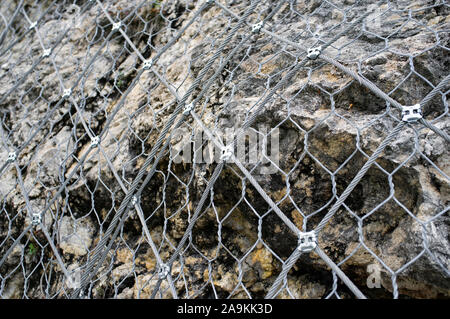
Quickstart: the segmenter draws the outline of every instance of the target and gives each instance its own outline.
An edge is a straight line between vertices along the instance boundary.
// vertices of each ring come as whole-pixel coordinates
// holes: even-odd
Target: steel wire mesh
[[[448,171],[449,7],[446,1],[329,0],[293,1],[190,1],[184,0],[136,1],[46,1],[8,0],[0,7],[0,199],[0,297],[5,298],[443,298],[450,296],[449,263]]]

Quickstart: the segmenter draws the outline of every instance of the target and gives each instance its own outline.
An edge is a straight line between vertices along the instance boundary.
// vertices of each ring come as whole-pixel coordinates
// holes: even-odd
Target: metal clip
[[[146,60],[143,63],[143,67],[146,71],[147,70],[151,68],[153,64],[153,60],[151,58]]]
[[[233,150],[232,145],[228,145],[228,146],[223,147],[221,151],[221,155],[220,160],[223,161],[228,161],[231,157],[233,154]]]
[[[308,49],[307,57],[312,60],[316,60],[319,55],[321,54],[322,48],[323,47],[319,46],[315,48],[312,48]]]
[[[162,280],[166,278],[168,276],[170,269],[168,265],[163,263],[159,265],[158,274],[158,278]]]
[[[138,200],[136,196],[133,196],[130,203],[132,207],[136,205]]]
[[[184,106],[183,115],[187,116],[188,114],[189,116],[190,112],[194,109],[194,105],[195,104],[191,103],[189,104],[188,104]]]
[[[36,28],[37,24],[36,20],[35,22],[31,23],[29,27],[30,30]]]
[[[8,155],[7,162],[14,162],[16,160],[17,156],[16,152],[10,152]]]
[[[91,148],[94,148],[98,146],[100,142],[100,140],[99,136],[96,136],[92,138],[91,143]]]
[[[70,89],[65,89],[63,92],[63,96],[61,97],[66,98],[70,97],[70,96],[72,92],[73,91],[69,88]]]
[[[42,57],[47,58],[45,57],[49,57],[51,53],[51,49],[49,47],[48,49],[44,49],[43,52]]]
[[[215,0],[206,0],[205,3],[208,4],[214,4],[215,2]]]
[[[36,213],[32,215],[32,219],[31,222],[32,226],[36,227],[37,226],[41,223],[42,219],[41,218],[41,214],[37,213]]]
[[[402,120],[406,122],[414,122],[418,120],[422,119],[422,113],[420,104],[414,104],[416,105],[408,106],[403,106],[402,113]]]
[[[252,25],[252,33],[256,33],[255,34],[260,32],[260,31],[263,26],[263,22],[261,21],[257,23]]]
[[[118,23],[113,23],[112,27],[112,31],[118,30],[121,26],[121,22],[116,22]]]
[[[309,252],[315,249],[317,245],[317,241],[315,231],[310,231],[312,232],[300,232],[298,244],[298,249],[302,252]]]

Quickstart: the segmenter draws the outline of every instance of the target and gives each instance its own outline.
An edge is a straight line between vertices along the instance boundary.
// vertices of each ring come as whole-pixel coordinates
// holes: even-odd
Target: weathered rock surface
[[[51,58],[45,58],[33,69],[33,62],[42,55],[39,39],[31,31],[20,38],[25,29],[7,33],[3,44],[18,42],[0,56],[0,107],[2,116],[0,162],[5,163],[8,153],[26,143],[17,160],[19,171],[11,164],[1,174],[0,259],[30,222],[28,205],[41,212],[59,191],[60,195],[45,214],[45,225],[67,265],[83,266],[104,234],[125,196],[117,176],[128,189],[177,105],[173,92],[183,98],[236,22],[217,6],[209,7],[158,59],[153,72],[145,72],[132,87],[143,62],[117,33],[106,40],[112,26],[97,5],[80,14],[85,1],[64,1],[46,14],[38,29],[48,47],[55,45]],[[444,139],[417,123],[407,126],[384,151],[319,235],[318,244],[368,297],[388,297],[397,290],[401,298],[450,298],[450,294],[449,183],[450,168],[448,146]],[[253,173],[257,181],[286,216],[301,230],[313,230],[370,156],[398,123],[401,113],[337,67],[318,61],[310,61],[271,98],[252,126],[256,130],[279,129],[279,161],[272,174]],[[332,3],[313,0],[285,3],[266,27],[279,36],[309,47],[319,38],[326,42],[343,29],[341,24],[372,10],[365,23],[342,35],[325,53],[360,73],[404,106],[418,103],[450,73],[449,7],[423,0],[388,2],[337,0]],[[184,297],[264,297],[282,268],[282,263],[297,247],[297,239],[235,165],[227,164],[205,204],[181,257],[176,260],[170,271],[178,294]],[[259,101],[304,57],[299,50],[260,32],[242,45],[198,103],[196,108],[206,126],[217,131],[241,127]],[[177,163],[165,153],[152,180],[144,189],[139,201],[148,227],[163,262],[169,259],[183,236],[216,165]],[[156,259],[147,241],[138,215],[133,209],[123,224],[90,292],[90,297],[149,298],[158,281]],[[145,58],[156,58],[159,52],[192,18],[203,1],[166,0],[141,6],[123,28]],[[0,267],[2,298],[44,297],[39,287],[49,258],[56,258],[44,235],[38,230],[25,236]],[[326,298],[337,292],[341,298],[353,298],[341,281],[334,292],[332,271],[314,252],[301,257],[287,276],[287,285],[277,298]],[[442,130],[449,132],[447,87],[423,109],[424,117]],[[198,96],[221,62],[250,33],[250,27],[243,27],[224,49],[188,102]],[[107,11],[115,19],[125,19],[140,3],[134,1],[108,1]],[[248,20],[250,25],[268,14],[278,1],[262,1]],[[56,275],[46,282],[60,297],[66,294],[61,268],[55,267]],[[380,289],[367,288],[368,266],[375,264],[381,268]],[[195,121],[188,119],[181,138],[170,141],[173,149],[180,148],[196,127]],[[249,1],[228,1],[229,9],[241,16],[249,6]],[[26,11],[34,17],[51,2],[29,3]],[[168,281],[163,281],[157,298],[172,298]],[[92,149],[86,125],[93,136],[103,133],[99,148]],[[21,263],[30,274],[29,291],[24,291]],[[1,9],[4,16],[12,15],[17,0]],[[69,99],[61,100],[64,88],[71,88],[79,80]],[[70,30],[58,45],[57,40],[69,26]],[[250,171],[254,165],[244,164]]]

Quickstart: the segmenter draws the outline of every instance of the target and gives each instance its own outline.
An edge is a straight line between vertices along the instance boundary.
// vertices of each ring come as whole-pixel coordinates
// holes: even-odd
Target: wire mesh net
[[[444,298],[450,297],[450,281],[448,128],[449,50],[449,6],[445,0],[388,1],[342,0],[281,1],[183,0],[139,1],[3,0],[0,10],[0,200],[0,297],[5,298]]]

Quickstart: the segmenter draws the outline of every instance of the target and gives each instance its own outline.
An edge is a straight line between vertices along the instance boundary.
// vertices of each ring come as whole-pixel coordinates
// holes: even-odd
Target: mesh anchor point
[[[210,4],[210,5],[215,3],[215,0],[206,0],[205,4],[206,2],[206,4]]]
[[[145,70],[149,70],[152,67],[153,63],[152,59],[147,59],[149,60],[145,60],[143,63],[143,67]]]
[[[253,25],[252,26],[252,33],[259,33],[263,26],[263,22],[262,21],[257,23]]]
[[[298,244],[298,249],[302,252],[309,252],[315,249],[317,245],[317,241],[315,231],[310,231],[312,232],[300,232]]]
[[[112,27],[112,31],[114,31],[120,29],[121,25],[121,22],[116,22],[118,23],[113,23]]]
[[[94,148],[98,146],[100,142],[100,140],[99,136],[96,136],[92,138],[91,143],[91,148]]]
[[[17,157],[17,156],[16,152],[10,152],[8,155],[7,162],[10,163],[15,161]]]
[[[414,104],[416,105],[408,106],[403,106],[402,113],[402,120],[406,122],[414,122],[418,120],[422,119],[422,112],[420,104]]]
[[[34,22],[30,24],[29,28],[30,30],[36,28],[37,24],[37,22]]]
[[[63,96],[61,97],[66,98],[70,97],[70,96],[72,92],[72,90],[70,89],[65,89],[63,92]]]
[[[159,265],[158,272],[158,278],[162,280],[163,280],[168,276],[170,269],[168,265],[163,263],[164,264]]]
[[[51,49],[50,48],[48,49],[43,50],[43,54],[42,57],[49,57],[51,53]]]
[[[135,206],[137,204],[138,200],[136,196],[132,196],[131,203],[130,201],[131,206]]]
[[[32,220],[31,222],[32,226],[36,227],[37,226],[40,224],[41,224],[42,219],[41,218],[41,214],[37,213],[36,213],[32,215]]]
[[[316,60],[321,53],[322,49],[321,46],[319,46],[317,47],[308,49],[307,56],[308,58],[312,60]]]
[[[183,112],[183,115],[187,116],[187,115],[191,114],[190,113],[194,108],[194,104],[192,103],[185,105]]]

